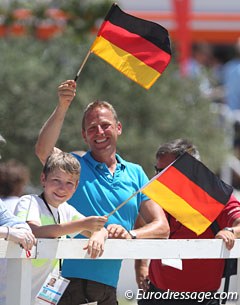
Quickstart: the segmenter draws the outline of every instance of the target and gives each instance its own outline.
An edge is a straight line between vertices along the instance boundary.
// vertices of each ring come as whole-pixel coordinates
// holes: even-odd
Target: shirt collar
[[[94,159],[91,154],[91,151],[87,151],[87,152],[82,158],[86,159],[90,163],[91,163],[94,168],[95,168],[101,164],[103,163],[101,162],[99,162]],[[124,169],[126,166],[126,161],[121,158],[118,154],[116,154],[116,158],[119,165],[120,163],[121,169]]]

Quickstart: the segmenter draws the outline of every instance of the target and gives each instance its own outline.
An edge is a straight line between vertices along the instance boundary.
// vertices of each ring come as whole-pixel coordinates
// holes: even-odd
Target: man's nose
[[[98,125],[97,128],[97,133],[101,134],[104,133],[104,130],[101,125]]]

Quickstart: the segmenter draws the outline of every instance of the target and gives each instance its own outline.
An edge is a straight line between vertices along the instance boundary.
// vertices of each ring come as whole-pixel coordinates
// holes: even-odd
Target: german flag
[[[199,235],[205,231],[218,216],[228,201],[233,191],[232,187],[225,183],[213,173],[203,164],[188,153],[185,153],[181,156],[164,171],[153,178],[142,190],[143,193],[156,202],[165,210],[185,226]]]
[[[98,32],[97,36],[91,47],[90,51],[104,60],[128,77],[148,90],[161,75],[169,63],[171,58],[171,52],[168,31],[160,25],[153,22],[135,17],[124,12],[115,4],[113,4]]]

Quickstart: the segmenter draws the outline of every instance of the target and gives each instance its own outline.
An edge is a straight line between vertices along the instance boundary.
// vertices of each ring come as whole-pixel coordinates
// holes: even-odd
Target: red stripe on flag
[[[161,73],[165,70],[169,62],[171,57],[170,55],[147,40],[136,34],[130,32],[118,26],[114,25],[108,21],[105,21],[98,32],[98,36],[101,36],[115,45],[120,48],[131,54],[147,65],[151,67],[157,71]]]
[[[160,178],[156,179],[163,184],[188,203],[192,207],[207,218],[209,221],[213,222],[224,207],[224,205],[217,201],[187,177],[172,166],[168,170],[158,177]]]

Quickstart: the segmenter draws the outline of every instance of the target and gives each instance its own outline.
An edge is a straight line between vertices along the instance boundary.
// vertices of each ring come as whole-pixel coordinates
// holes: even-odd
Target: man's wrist
[[[235,231],[234,233],[234,228],[230,227],[226,227],[221,230],[232,232],[234,235]]]
[[[6,229],[7,229],[5,238],[6,242],[9,238],[10,229],[7,225]]]
[[[128,232],[131,237],[131,239],[137,239],[137,235],[135,231],[133,230],[129,230]]]

